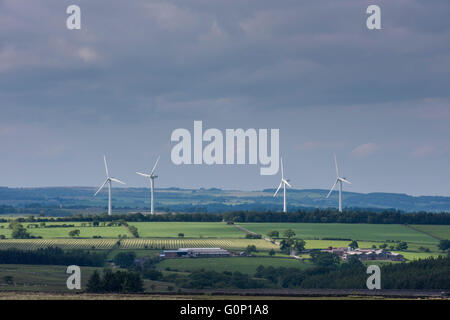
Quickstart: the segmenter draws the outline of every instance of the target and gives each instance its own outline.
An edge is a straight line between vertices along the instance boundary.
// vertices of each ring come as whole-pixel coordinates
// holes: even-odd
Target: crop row
[[[249,245],[255,245],[258,250],[264,250],[277,249],[277,246],[264,240],[254,239],[159,239],[144,239],[126,239],[120,240],[120,248],[125,249],[177,249],[183,247],[217,247],[225,249],[235,250],[244,249]],[[112,249],[117,242],[115,239],[30,239],[22,240],[0,240],[0,249],[5,249],[12,248],[32,250],[52,246],[56,246],[65,249]]]

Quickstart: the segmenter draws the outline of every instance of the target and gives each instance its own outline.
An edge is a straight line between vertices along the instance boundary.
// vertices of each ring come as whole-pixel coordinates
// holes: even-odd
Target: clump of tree
[[[133,265],[136,258],[136,254],[132,251],[130,252],[120,252],[114,257],[113,262],[117,265],[122,268],[128,268],[132,266]]]
[[[295,233],[292,229],[288,229],[283,232],[284,237],[289,238],[287,239],[295,237],[296,234]]]
[[[406,251],[408,248],[408,244],[406,242],[402,241],[400,242],[396,245],[395,249],[399,251]]]
[[[178,237],[180,238],[184,238],[184,233],[178,233]]]
[[[136,238],[139,238],[139,235],[137,227],[133,226],[128,226],[128,229],[132,235]]]
[[[358,242],[356,240],[352,240],[349,244],[348,246],[355,249],[358,248],[359,248]]]
[[[248,245],[245,251],[246,255],[250,256],[251,254],[252,256],[252,253],[257,251],[256,246],[254,245]]]
[[[247,233],[246,236],[247,239],[261,239],[262,237],[262,235],[261,234],[251,233]]]
[[[310,254],[312,262],[317,266],[317,267],[325,269],[335,269],[340,263],[340,257],[335,254],[327,252],[318,251],[314,251]]]
[[[290,254],[292,250],[294,250],[298,252],[301,252],[305,250],[305,248],[306,242],[302,239],[298,239],[286,238],[288,239],[283,239],[280,243],[280,249],[283,253],[288,254]]]
[[[144,291],[143,283],[142,279],[138,273],[127,271],[121,271],[113,272],[110,270],[105,270],[101,276],[97,270],[93,273],[88,282],[86,291],[94,293],[139,293]]]
[[[78,229],[74,229],[76,230],[72,230],[69,232],[69,236],[73,238],[76,237],[80,236],[80,230]]]
[[[9,225],[9,228],[12,229],[12,233],[11,234],[12,238],[19,239],[26,239],[33,238],[29,232],[24,228],[22,224],[21,224],[16,221],[12,221]]]

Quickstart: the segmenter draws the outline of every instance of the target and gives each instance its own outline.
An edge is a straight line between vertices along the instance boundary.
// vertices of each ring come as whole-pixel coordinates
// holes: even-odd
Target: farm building
[[[349,247],[337,248],[333,248],[331,247],[326,250],[321,250],[324,252],[329,252],[338,255],[341,259],[346,260],[351,256],[355,256],[362,260],[382,260],[401,261],[405,261],[404,257],[400,254],[392,252],[386,251],[382,249],[377,250],[373,249],[354,249]]]
[[[180,248],[177,250],[163,250],[159,257],[164,258],[169,258],[190,257],[226,257],[230,256],[230,252],[226,250],[219,248]]]

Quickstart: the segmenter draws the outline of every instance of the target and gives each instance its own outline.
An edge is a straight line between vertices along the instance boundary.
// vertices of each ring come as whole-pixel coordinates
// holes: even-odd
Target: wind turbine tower
[[[94,195],[95,196],[103,189],[106,184],[108,184],[108,215],[112,216],[111,197],[111,193],[112,181],[122,184],[126,184],[125,183],[115,178],[109,176],[108,166],[107,165],[106,156],[104,156],[104,160],[106,175],[106,179],[105,181],[97,191]]]
[[[281,181],[275,193],[274,192],[274,197],[276,196],[282,186],[283,188],[283,212],[285,213],[287,212],[286,199],[286,185],[292,188],[292,187],[289,183],[290,180],[285,179],[284,174],[284,172],[283,161],[281,157]]]
[[[152,215],[155,214],[154,209],[154,179],[158,177],[158,176],[154,174],[156,167],[160,158],[159,156],[156,161],[150,174],[136,172],[137,174],[143,176],[147,178],[149,178],[150,182],[151,196],[151,212],[150,212]]]
[[[340,178],[339,171],[336,156],[335,154],[334,156],[335,165],[336,171],[336,180],[334,184],[330,190],[326,198],[329,198],[330,195],[338,183],[339,183],[339,212],[342,212],[342,183],[344,182],[348,184],[350,184],[352,183],[345,178],[341,177]]]

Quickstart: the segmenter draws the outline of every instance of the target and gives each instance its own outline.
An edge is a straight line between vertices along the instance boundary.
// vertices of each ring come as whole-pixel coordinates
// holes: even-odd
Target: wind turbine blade
[[[127,184],[115,178],[110,178],[110,180],[118,183],[126,185],[124,184]]]
[[[281,182],[278,187],[276,191],[273,196],[275,197],[281,188],[283,183],[284,182]]]
[[[344,178],[340,178],[341,181],[346,183],[350,184],[352,183]]]
[[[150,175],[154,175],[153,174],[159,161],[160,157],[159,155],[155,163]]]
[[[283,182],[287,185],[292,188],[292,187],[287,180],[283,179]]]
[[[332,187],[329,192],[327,196],[325,197],[328,198],[329,198],[330,195],[336,186],[339,180],[337,179]]]
[[[152,177],[148,174],[137,172],[136,171],[137,174],[147,178],[148,178]]]
[[[105,166],[106,176],[109,177],[108,166],[107,167],[106,155],[104,155],[104,162]]]
[[[97,191],[94,195],[95,196],[100,192],[107,183],[108,181],[108,179],[105,180],[105,181]]]
[[[334,158],[336,170],[336,176],[339,177],[338,164],[337,163],[336,154],[334,154]]]

